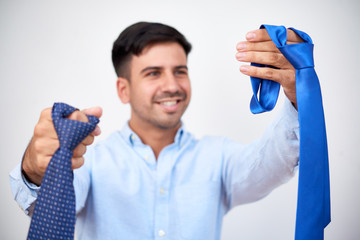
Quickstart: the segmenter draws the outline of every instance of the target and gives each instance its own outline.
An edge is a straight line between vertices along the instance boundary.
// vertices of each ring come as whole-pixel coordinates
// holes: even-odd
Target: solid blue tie
[[[73,150],[95,129],[96,125],[99,121],[96,117],[87,115],[89,122],[81,122],[72,120],[65,118],[77,109],[63,103],[55,103],[52,109],[52,115],[53,123],[59,139],[60,147],[54,154],[47,168],[41,184],[41,188],[35,206],[28,235],[28,239],[36,240],[41,239],[49,239],[53,240],[58,239],[74,239],[75,217],[75,195],[73,185],[73,173],[71,165],[71,159],[73,154]]]
[[[324,238],[324,229],[330,221],[330,195],[329,174],[328,155],[326,133],[320,86],[314,67],[313,54],[313,46],[311,38],[304,32],[291,28],[295,33],[303,39],[304,43],[286,45],[287,39],[287,31],[285,27],[281,26],[262,25],[260,28],[265,28],[275,45],[295,69],[296,75],[296,92],[300,131],[299,179],[295,239],[298,240],[319,240]],[[251,100],[250,106],[252,113],[259,113],[272,110],[276,103],[278,97],[280,85],[273,81],[251,77],[251,80],[254,94]],[[264,65],[253,63],[251,65],[264,67]],[[259,99],[256,97],[259,92]]]

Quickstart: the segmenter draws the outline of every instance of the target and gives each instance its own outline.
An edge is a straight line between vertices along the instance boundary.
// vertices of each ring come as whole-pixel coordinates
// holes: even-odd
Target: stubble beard
[[[178,91],[173,93],[168,92],[164,92],[160,94],[153,97],[152,100],[152,106],[148,108],[141,107],[139,104],[133,104],[130,102],[133,113],[137,116],[138,120],[145,123],[150,126],[163,130],[168,130],[180,127],[181,119],[188,106],[189,102],[186,102],[188,97],[186,93],[181,91],[182,92]],[[154,111],[157,107],[158,102],[166,98],[174,98],[179,97],[183,103],[182,109],[177,109],[180,111],[178,112],[158,113],[163,116],[157,117],[157,111]]]
[[[159,117],[156,112],[157,111],[148,111],[148,113],[146,109],[137,108],[132,105],[131,107],[134,115],[136,115],[139,121],[143,122],[150,126],[163,130],[168,130],[176,128],[180,125],[182,116],[186,110],[188,105],[188,104],[182,108],[180,113],[176,112],[172,113],[159,113],[162,115],[166,115]]]

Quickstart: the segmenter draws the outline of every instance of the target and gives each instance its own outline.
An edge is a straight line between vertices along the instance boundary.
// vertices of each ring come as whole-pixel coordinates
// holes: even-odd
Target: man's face
[[[184,50],[179,43],[160,43],[147,46],[139,56],[133,56],[130,65],[130,81],[128,87],[128,94],[131,107],[131,114],[130,125],[133,127],[141,126],[142,128],[147,127],[154,127],[164,129],[176,128],[180,126],[180,120],[189,103],[191,95],[191,89],[187,66],[187,58]]]

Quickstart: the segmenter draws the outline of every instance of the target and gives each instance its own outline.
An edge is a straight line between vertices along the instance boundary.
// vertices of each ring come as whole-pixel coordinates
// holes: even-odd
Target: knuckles
[[[281,57],[280,56],[282,55],[275,53],[271,54],[270,54],[269,58],[269,62],[270,64],[268,65],[278,66],[281,61]]]
[[[267,79],[273,80],[274,74],[273,70],[271,69],[266,69],[264,72],[264,78]]]
[[[37,137],[48,135],[46,134],[49,133],[49,131],[55,131],[55,130],[52,124],[50,124],[52,120],[51,115],[51,108],[47,108],[41,111],[40,118],[34,129],[34,136]]]
[[[40,119],[51,119],[51,108],[45,108],[47,109],[43,109],[40,114]]]
[[[35,126],[34,131],[34,136],[36,137],[40,137],[46,135],[47,131],[48,133],[48,128],[45,123],[40,123],[40,122]]]

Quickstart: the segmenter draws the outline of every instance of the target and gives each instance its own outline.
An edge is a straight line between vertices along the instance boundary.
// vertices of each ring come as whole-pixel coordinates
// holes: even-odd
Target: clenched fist
[[[26,150],[24,156],[22,163],[22,168],[28,180],[37,185],[40,185],[46,169],[54,153],[59,147],[59,142],[57,134],[55,130],[51,116],[51,108],[47,108],[42,111],[40,118],[34,130],[34,134],[29,145]],[[94,137],[100,135],[100,128],[96,126],[95,130],[88,136],[74,149],[74,153],[72,159],[72,168],[75,169],[81,167],[84,163],[83,155],[85,154],[87,146],[92,144],[94,140]],[[102,114],[102,109],[99,107],[94,107],[80,111],[74,111],[68,118],[70,119],[84,122],[88,122],[88,119],[86,115],[93,115],[100,118]]]

